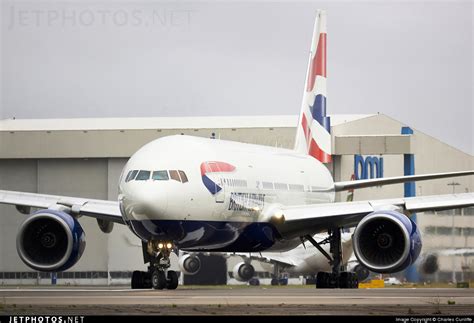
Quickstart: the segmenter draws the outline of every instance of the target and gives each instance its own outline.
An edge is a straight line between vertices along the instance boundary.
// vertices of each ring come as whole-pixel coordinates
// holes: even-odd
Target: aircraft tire
[[[153,289],[157,289],[160,290],[165,289],[167,281],[164,272],[160,270],[155,270],[152,275],[152,285]]]
[[[170,290],[173,290],[177,288],[178,286],[178,276],[176,272],[171,270],[170,269],[167,273],[166,288]]]
[[[139,289],[144,288],[143,284],[142,273],[139,271],[133,271],[131,279],[131,288],[134,289]]]
[[[143,286],[142,288],[148,289],[152,288],[151,273],[142,271],[141,273],[140,271],[142,278],[141,277]]]
[[[319,272],[317,273],[316,282],[316,288],[320,289],[323,288],[328,288],[329,286],[329,273],[323,272]]]
[[[352,288],[352,277],[351,273],[347,272],[341,272],[338,278],[338,283],[339,288],[343,289]]]

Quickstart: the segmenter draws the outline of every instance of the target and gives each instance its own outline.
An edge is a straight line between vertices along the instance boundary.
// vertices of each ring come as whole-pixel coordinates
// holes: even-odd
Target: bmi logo
[[[367,156],[365,157],[361,155],[354,155],[354,170],[355,180],[364,179],[383,178],[383,157]]]

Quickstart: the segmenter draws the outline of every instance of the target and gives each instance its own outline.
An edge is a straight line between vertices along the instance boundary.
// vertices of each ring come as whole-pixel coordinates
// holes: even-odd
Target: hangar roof
[[[59,131],[90,130],[136,130],[159,129],[206,129],[247,128],[264,128],[268,127],[283,128],[295,128],[298,121],[298,115],[281,115],[277,116],[214,116],[210,117],[206,116],[188,117],[157,117],[125,118],[86,118],[64,119],[8,119],[0,120],[0,131]],[[340,115],[331,115],[331,124],[333,126],[369,117],[374,115],[368,114],[342,114]]]

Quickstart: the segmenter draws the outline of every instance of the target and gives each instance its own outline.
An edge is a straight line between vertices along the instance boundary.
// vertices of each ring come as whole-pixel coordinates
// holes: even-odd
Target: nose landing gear
[[[152,240],[142,244],[144,259],[145,263],[149,262],[148,272],[134,271],[132,275],[131,286],[132,289],[152,288],[161,290],[164,289],[176,289],[178,285],[178,276],[176,272],[172,270],[169,270],[170,264],[170,255],[174,245],[170,242]]]

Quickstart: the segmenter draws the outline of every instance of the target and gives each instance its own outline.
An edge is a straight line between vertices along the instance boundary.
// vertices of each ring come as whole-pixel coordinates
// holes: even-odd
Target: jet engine
[[[347,271],[354,272],[357,276],[359,282],[361,282],[367,279],[370,275],[370,271],[356,260],[350,260],[347,264]]]
[[[418,267],[418,269],[421,273],[429,275],[433,274],[439,270],[439,266],[438,257],[437,255],[433,253],[428,253],[430,254],[427,254],[423,257],[422,258]]]
[[[188,254],[181,256],[179,259],[179,266],[182,272],[187,275],[194,275],[198,273],[201,267],[201,262],[198,256],[193,255],[189,254]]]
[[[106,220],[100,219],[96,219],[99,227],[102,232],[107,234],[112,232],[114,225],[114,223]]]
[[[367,268],[360,264],[358,264],[353,268],[353,272],[355,272],[357,276],[358,281],[361,282],[365,280],[369,277],[370,273],[370,272]]]
[[[18,253],[23,262],[28,266],[35,270],[48,272],[63,271],[73,266],[80,258],[85,248],[85,233],[77,220],[69,214],[55,210],[46,209],[34,213],[23,222],[19,229],[16,244]]]
[[[353,245],[355,254],[360,263],[371,271],[379,273],[393,273],[403,270],[416,261],[420,253],[422,245],[419,231],[417,225],[406,216],[395,211],[382,211],[369,214],[362,219],[354,231],[353,240]]]
[[[237,280],[242,282],[249,281],[254,275],[255,274],[255,270],[253,266],[244,262],[243,262],[236,264],[233,269],[233,277]]]

